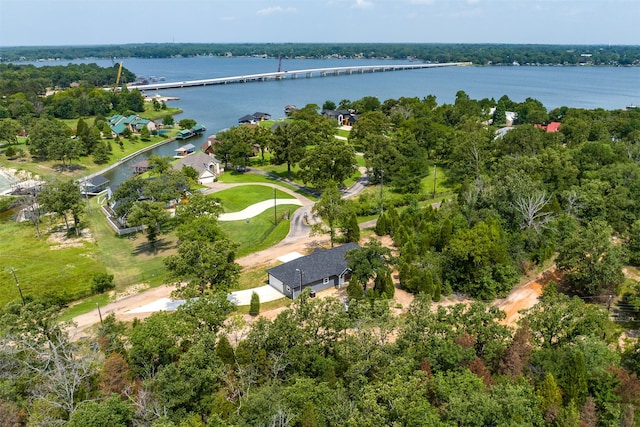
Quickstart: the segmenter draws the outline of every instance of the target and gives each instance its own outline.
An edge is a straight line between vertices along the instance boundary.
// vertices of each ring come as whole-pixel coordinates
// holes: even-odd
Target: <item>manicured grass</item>
[[[270,247],[282,240],[288,234],[289,228],[289,221],[282,219],[285,212],[292,214],[300,206],[294,205],[277,205],[277,211],[278,224],[274,228],[274,216],[273,209],[270,209],[257,216],[251,218],[249,222],[243,221],[229,221],[219,222],[220,228],[230,239],[239,244],[236,254],[238,258]]]
[[[366,166],[366,162],[364,158],[364,156],[360,155],[356,155],[356,162],[358,167],[364,167]]]
[[[20,294],[10,270],[14,268],[24,296],[58,295],[69,301],[90,294],[91,277],[96,273],[104,272],[105,268],[100,261],[100,252],[97,244],[90,239],[70,239],[65,242],[48,241],[49,234],[45,231],[52,226],[48,216],[41,225],[42,238],[35,238],[35,228],[30,222],[18,223],[7,221],[0,223],[0,263],[3,267],[0,271],[0,306],[12,300],[19,300]]]
[[[213,196],[219,198],[222,202],[225,212],[235,212],[240,211],[253,204],[268,200],[273,200],[274,196],[274,189],[268,186],[254,185],[246,185],[235,187],[224,190],[218,192],[212,193]],[[280,190],[276,190],[276,197],[279,199],[291,199],[292,196]]]
[[[300,190],[296,187],[287,183],[268,176],[249,172],[245,173],[225,172],[219,179],[220,182],[227,183],[257,183],[262,182],[275,184],[291,190],[306,197],[311,200],[316,200],[318,198],[306,192]]]
[[[285,164],[277,165],[268,164],[264,166],[256,167],[266,172],[271,173],[285,179],[289,179],[288,174],[286,162]],[[300,169],[297,164],[291,166],[291,181],[295,182],[301,185],[305,185],[299,175]]]

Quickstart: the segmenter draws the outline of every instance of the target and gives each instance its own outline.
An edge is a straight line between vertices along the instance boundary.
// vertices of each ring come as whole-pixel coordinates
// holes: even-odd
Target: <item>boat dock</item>
[[[460,66],[467,66],[472,64],[469,62],[455,62],[451,63],[409,64],[372,65],[366,66],[352,66],[325,68],[283,71],[246,75],[187,81],[175,82],[168,82],[145,84],[134,84],[127,86],[132,89],[136,88],[141,91],[150,90],[169,89],[222,84],[241,83],[290,79],[333,76],[369,73],[382,72],[411,70],[431,68],[436,68]]]

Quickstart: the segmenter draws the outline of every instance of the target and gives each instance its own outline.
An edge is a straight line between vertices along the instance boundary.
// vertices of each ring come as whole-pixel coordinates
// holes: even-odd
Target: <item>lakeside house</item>
[[[543,130],[547,133],[552,133],[559,132],[560,130],[561,123],[559,122],[551,122],[545,125],[543,124],[537,124],[533,126],[535,127]]]
[[[186,166],[192,167],[194,169],[198,172],[198,184],[205,184],[214,182],[216,178],[224,172],[224,167],[221,162],[212,155],[207,154],[203,152],[199,152],[181,158],[176,162],[172,164],[172,168],[179,171]]]
[[[313,293],[333,287],[339,288],[348,283],[351,276],[351,271],[347,266],[345,256],[348,250],[361,248],[355,243],[349,243],[330,249],[317,249],[309,255],[298,258],[267,270],[268,276],[268,284],[291,299],[299,295],[305,288],[310,288]]]
[[[114,115],[106,119],[112,132],[113,137],[124,134],[126,128],[133,133],[139,133],[144,126],[151,132],[157,130],[157,126],[154,121],[142,118],[136,115],[123,116],[121,115]]]
[[[87,196],[94,196],[107,189],[109,186],[110,181],[105,177],[101,175],[97,175],[88,180],[84,181],[79,184],[80,191],[82,195]]]
[[[269,113],[259,112],[255,112],[255,113],[247,115],[244,116],[238,119],[238,123],[241,124],[257,124],[258,122],[271,119],[271,115]]]
[[[321,115],[330,119],[336,120],[339,126],[352,126],[357,121],[358,115],[352,110],[322,110]]]

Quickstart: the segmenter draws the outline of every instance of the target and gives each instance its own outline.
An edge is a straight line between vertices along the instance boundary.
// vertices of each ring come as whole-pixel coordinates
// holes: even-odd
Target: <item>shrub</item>
[[[251,298],[249,313],[252,316],[256,316],[259,314],[260,310],[260,304],[259,295],[255,292],[253,292]]]
[[[112,274],[104,273],[96,273],[92,278],[91,289],[92,293],[96,294],[98,293],[102,293],[108,290],[115,288],[114,277]]]
[[[16,150],[14,147],[10,146],[5,150],[5,154],[7,158],[12,159],[16,158],[17,154]]]

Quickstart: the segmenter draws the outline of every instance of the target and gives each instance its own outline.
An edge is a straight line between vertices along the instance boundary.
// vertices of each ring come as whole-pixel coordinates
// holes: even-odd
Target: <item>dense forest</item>
[[[522,65],[576,65],[583,64],[606,65],[637,65],[640,61],[640,46],[580,45],[521,45],[499,44],[382,44],[356,43],[322,44],[288,43],[280,44],[246,43],[248,44],[143,44],[92,46],[30,47],[0,47],[0,62],[33,61],[55,59],[71,60],[90,58],[158,58],[202,56],[222,56],[230,54],[234,56],[250,56],[254,55],[274,57],[282,56],[289,57],[321,58],[326,57],[415,59],[432,62],[472,62],[478,65],[504,64],[510,65],[516,62]]]
[[[359,115],[347,140],[335,138],[335,124],[322,116],[318,105],[309,104],[275,129],[236,127],[220,134],[220,158],[234,166],[243,165],[255,145],[268,152],[273,163],[300,167],[303,182],[324,190],[313,210],[331,226],[331,241],[352,239],[354,217],[377,217],[376,234],[393,238],[393,248],[385,248],[374,238],[346,256],[354,274],[348,288],[348,305],[336,298],[313,298],[306,292],[276,315],[251,318],[237,314],[225,294],[237,282],[240,269],[234,258],[235,245],[221,231],[216,218],[221,209],[215,199],[197,195],[175,209],[179,247],[163,260],[181,296],[196,297],[173,313],[162,312],[126,323],[107,315],[89,338],[69,337],[67,324],[58,322],[59,300],[30,296],[0,308],[0,425],[59,426],[514,426],[640,426],[640,343],[627,330],[638,325],[615,315],[610,300],[624,301],[632,314],[640,310],[639,284],[623,276],[623,266],[640,266],[640,110],[547,109],[534,98],[518,103],[507,98],[474,100],[460,90],[452,104],[439,104],[434,97],[327,101],[322,109],[345,108]],[[137,178],[124,184],[115,195],[131,223],[151,224],[146,237],[152,242],[161,222],[171,223],[162,206],[188,178],[170,170],[169,163],[154,158],[156,181]],[[546,285],[538,304],[524,312],[517,324],[506,325],[505,314],[490,302],[509,292],[523,275],[555,263],[560,281]],[[32,148],[47,151],[53,142],[70,139],[56,120],[54,107],[0,119],[8,133],[27,130]],[[373,190],[347,202],[340,198],[339,185],[354,172],[356,151],[362,153]],[[447,194],[437,201],[423,182],[435,166],[446,172]],[[393,302],[394,278],[416,298],[400,317]],[[454,294],[471,299],[466,304],[440,304],[443,297]],[[58,94],[39,101],[46,107]],[[65,186],[50,189],[67,195]]]

